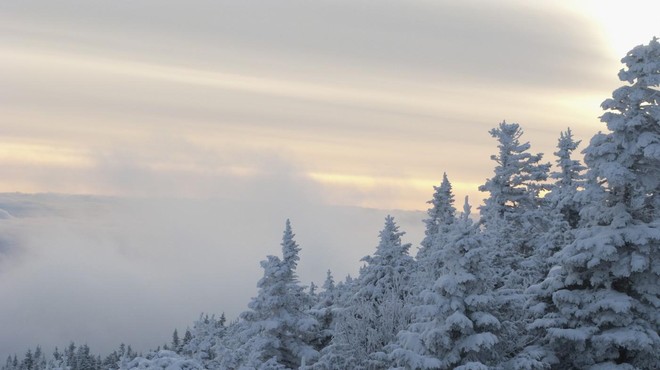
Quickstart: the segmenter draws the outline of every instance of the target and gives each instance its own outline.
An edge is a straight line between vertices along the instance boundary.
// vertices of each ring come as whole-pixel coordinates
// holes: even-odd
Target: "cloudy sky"
[[[98,321],[97,309],[111,301],[99,296],[90,304],[81,294],[112,286],[117,307],[129,307],[126,302],[151,302],[144,312],[169,303],[162,297],[186,293],[202,279],[228,279],[230,275],[194,274],[194,258],[175,251],[190,243],[201,254],[216,244],[223,247],[210,255],[222,261],[230,245],[245,242],[246,278],[253,288],[263,250],[249,247],[274,241],[268,253],[275,253],[284,217],[304,219],[298,233],[319,251],[335,248],[351,252],[349,266],[328,253],[309,254],[312,261],[323,261],[342,274],[358,265],[354,244],[372,248],[383,215],[329,207],[344,206],[423,211],[435,185],[446,170],[459,198],[469,194],[476,204],[482,195],[475,190],[491,174],[496,143],[486,132],[503,120],[521,123],[534,150],[551,155],[560,131],[570,126],[584,142],[601,129],[599,104],[620,84],[616,76],[624,52],[656,35],[659,6],[647,1],[574,1],[276,1],[53,1],[9,0],[0,2],[0,192],[81,194],[111,196],[124,200],[97,207],[98,198],[30,199],[56,213],[23,212],[24,218],[9,216],[0,253],[18,244],[25,251],[20,264],[0,263],[0,299],[12,298],[13,306],[0,313],[7,325],[23,312],[22,321],[40,320],[19,342],[2,334],[0,342],[16,352],[35,341],[44,322],[65,322],[68,316]],[[58,294],[82,302],[73,313],[62,303],[57,314],[36,310],[54,297],[53,274],[78,287]],[[73,330],[74,324],[40,334],[50,344],[69,338],[107,345],[96,338],[103,328]],[[241,285],[226,303],[230,312],[238,312],[249,295]],[[159,273],[145,274],[132,259],[172,252],[148,267]],[[200,297],[198,307],[176,310],[178,320],[218,304]],[[24,209],[25,198],[6,195],[1,202],[11,210]],[[256,213],[262,233],[240,232]],[[316,279],[325,268],[311,262],[304,279]],[[144,333],[173,320],[173,314],[161,314]],[[163,208],[158,199],[187,199],[187,204]],[[154,275],[167,282],[170,290],[152,290]],[[213,236],[221,220],[229,236]],[[353,227],[341,237],[331,237],[340,226]],[[147,342],[157,334],[151,333],[133,340]],[[84,269],[75,260],[96,261]],[[102,324],[117,330],[119,319]],[[165,272],[185,271],[178,280]],[[97,278],[79,284],[93,270]],[[120,296],[121,286],[137,289]],[[70,215],[72,205],[84,208]],[[156,242],[171,249],[153,249]],[[112,344],[121,333],[112,333]]]
[[[243,187],[274,175],[312,184],[322,203],[388,208],[423,209],[432,187],[446,170],[459,193],[479,197],[475,189],[489,176],[492,166],[488,159],[496,146],[486,131],[504,119],[522,124],[534,148],[550,156],[558,133],[570,125],[578,136],[587,139],[601,128],[599,103],[618,85],[619,60],[630,47],[649,41],[654,31],[653,11],[638,12],[639,6],[620,7],[615,1],[567,1],[545,2],[515,1],[195,1],[96,1],[3,1],[0,7],[0,164],[4,170],[0,191],[80,193],[90,194],[240,197]]]

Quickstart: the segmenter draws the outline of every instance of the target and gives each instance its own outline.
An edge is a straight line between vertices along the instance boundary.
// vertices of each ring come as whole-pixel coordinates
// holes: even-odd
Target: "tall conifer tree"
[[[496,333],[500,326],[499,320],[489,312],[493,303],[492,291],[493,283],[485,246],[478,225],[474,224],[470,218],[470,207],[466,199],[463,213],[448,231],[446,244],[442,250],[441,256],[445,262],[436,281],[422,292],[423,302],[412,309],[413,321],[407,329],[398,333],[398,342],[390,347],[390,358],[396,365],[408,369],[486,369],[493,364],[495,357],[492,352],[493,347],[498,341]]]
[[[543,318],[536,320],[532,327],[545,329],[544,344],[555,352],[556,358],[549,360],[558,368],[611,369],[652,369],[659,365],[660,291],[660,203],[658,194],[660,190],[660,52],[660,44],[655,37],[649,44],[635,47],[621,61],[627,66],[619,74],[620,79],[630,84],[614,90],[612,98],[604,101],[602,107],[607,111],[601,118],[610,132],[597,134],[585,151],[585,161],[589,168],[581,226],[576,231],[576,239],[559,253],[560,267],[535,289],[537,293],[551,298]]]
[[[434,190],[433,199],[427,202],[432,205],[427,212],[428,218],[424,219],[425,226],[425,237],[420,244],[422,245],[416,256],[416,281],[413,287],[414,293],[418,293],[426,285],[436,280],[438,272],[441,268],[443,261],[440,255],[443,247],[446,241],[445,237],[450,227],[454,222],[456,218],[456,210],[454,207],[454,197],[451,184],[445,172],[440,186],[434,186]]]
[[[242,368],[268,368],[297,369],[302,362],[313,358],[318,354],[309,343],[313,340],[310,335],[318,324],[316,320],[306,312],[307,300],[303,288],[299,283],[295,271],[299,258],[298,253],[300,249],[294,238],[289,220],[287,220],[281,244],[283,259],[270,255],[261,264],[264,270],[264,276],[258,283],[259,293],[248,305],[250,310],[242,313],[241,317],[244,321],[237,336],[242,345],[237,349],[235,354],[220,359],[221,366]]]
[[[409,324],[409,313],[405,303],[410,293],[410,283],[413,260],[408,253],[411,244],[402,243],[401,236],[405,233],[400,231],[392,216],[386,216],[384,228],[379,233],[380,241],[374,254],[363,258],[366,263],[361,269],[359,277],[351,283],[346,284],[351,291],[341,302],[335,322],[335,334],[329,346],[323,351],[323,355],[318,363],[314,364],[313,369],[375,369],[388,368],[387,355],[383,352],[385,347],[394,341],[398,332]]]

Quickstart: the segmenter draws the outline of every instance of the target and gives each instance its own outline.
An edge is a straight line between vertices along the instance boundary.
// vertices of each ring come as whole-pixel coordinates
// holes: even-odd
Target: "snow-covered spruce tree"
[[[394,341],[397,333],[409,324],[409,315],[406,302],[410,292],[410,282],[413,260],[408,253],[411,244],[403,244],[400,237],[405,233],[400,231],[392,216],[387,216],[384,227],[380,234],[380,241],[373,256],[362,258],[367,264],[361,268],[359,277],[351,284],[353,293],[341,301],[335,321],[335,332],[330,345],[322,351],[322,358],[311,368],[318,369],[374,369],[387,368],[389,364],[387,356],[383,351],[386,346]]]
[[[579,213],[581,206],[576,196],[579,190],[584,186],[585,179],[584,172],[587,168],[582,165],[580,161],[572,158],[572,154],[577,148],[582,141],[575,141],[572,132],[569,127],[566,131],[560,133],[557,146],[557,150],[555,153],[557,170],[552,172],[549,176],[556,181],[548,187],[550,191],[544,199],[549,202],[550,206],[559,210],[563,217],[563,220],[572,228],[577,228],[579,221]]]
[[[456,211],[454,207],[454,197],[451,184],[445,172],[440,186],[434,186],[434,190],[433,199],[427,202],[433,206],[427,210],[428,218],[423,220],[426,226],[425,233],[425,237],[420,244],[422,245],[416,256],[417,270],[416,282],[413,288],[417,294],[426,285],[433,282],[437,279],[437,271],[439,271],[443,262],[438,256],[445,242],[444,238],[450,226],[456,219]]]
[[[446,173],[443,173],[443,178],[440,186],[434,186],[434,190],[433,199],[426,202],[432,206],[427,210],[428,218],[424,219],[425,227],[425,237],[422,241],[420,250],[417,255],[423,255],[432,245],[437,235],[446,230],[447,226],[453,223],[455,219],[454,197],[451,184],[448,179]]]
[[[542,154],[529,154],[530,144],[520,142],[523,132],[518,124],[503,122],[489,132],[498,142],[499,154],[490,156],[497,164],[494,170],[494,176],[478,189],[490,194],[481,207],[481,222],[484,227],[484,238],[494,274],[495,300],[493,310],[502,325],[499,335],[500,339],[496,351],[500,357],[499,361],[506,361],[512,358],[528,345],[529,339],[525,330],[530,318],[524,310],[528,297],[524,292],[529,285],[542,280],[545,266],[540,263],[540,247],[543,243],[543,237],[548,227],[546,218],[541,207],[542,202],[539,193],[547,187],[542,183],[547,179],[550,163],[541,163]]]
[[[557,356],[546,360],[558,369],[656,369],[660,364],[658,332],[660,325],[660,214],[658,194],[660,189],[660,74],[660,44],[655,37],[649,44],[635,47],[621,61],[627,66],[619,74],[620,79],[631,84],[614,91],[612,98],[604,101],[602,107],[607,111],[601,118],[610,132],[597,134],[585,151],[585,161],[589,169],[580,226],[576,231],[576,240],[558,253],[559,267],[551,272],[545,281],[534,288],[536,294],[551,297],[551,303],[544,307],[546,315],[533,323],[532,328],[543,329],[546,334],[542,343]]]
[[[463,213],[448,231],[445,245],[442,251],[442,258],[445,262],[441,269],[440,276],[434,284],[422,292],[423,303],[412,308],[413,320],[409,327],[398,334],[398,341],[389,347],[391,360],[398,366],[408,369],[487,369],[494,359],[492,352],[493,347],[498,340],[496,332],[500,325],[498,319],[488,312],[493,302],[491,292],[493,287],[492,274],[479,227],[470,220],[470,207],[466,198]]]
[[[290,221],[288,218],[285,223],[285,229],[283,233],[282,243],[281,244],[283,257],[282,262],[284,266],[287,270],[287,274],[291,281],[297,281],[297,276],[295,272],[297,268],[298,261],[300,260],[299,256],[300,248],[294,239],[295,235],[293,233]]]
[[[549,175],[556,181],[549,186],[549,192],[543,199],[544,214],[548,222],[548,229],[543,238],[539,252],[541,259],[539,263],[546,266],[542,274],[545,276],[554,262],[552,255],[572,241],[572,230],[578,226],[580,219],[579,213],[582,206],[579,199],[581,190],[584,186],[585,179],[584,172],[586,168],[580,161],[572,158],[572,154],[577,148],[581,141],[575,141],[570,128],[560,134],[555,154],[557,169]]]
[[[311,316],[315,318],[319,324],[317,328],[317,331],[311,343],[314,348],[319,351],[328,346],[332,338],[334,331],[333,327],[334,317],[333,311],[337,294],[333,276],[330,270],[327,271],[326,279],[322,287],[323,291],[318,294],[317,301],[313,307],[308,312]]]
[[[518,124],[502,122],[498,127],[490,130],[491,136],[498,140],[499,154],[490,156],[497,164],[494,170],[494,176],[487,180],[485,184],[479,187],[480,191],[490,193],[480,208],[481,219],[493,248],[493,262],[497,272],[497,286],[509,289],[522,289],[539,278],[532,263],[524,263],[536,253],[534,242],[529,237],[543,230],[543,218],[540,212],[540,202],[539,193],[547,187],[542,183],[547,179],[550,163],[541,163],[542,154],[529,154],[530,144],[519,142],[523,132]]]
[[[148,370],[204,370],[204,367],[196,361],[180,355],[173,351],[162,350],[155,353],[147,358],[140,356],[120,366],[118,370],[137,370],[141,369]]]
[[[568,129],[560,134],[557,146],[558,150],[554,153],[556,157],[556,169],[550,176],[556,181],[550,185],[550,191],[543,199],[545,213],[549,226],[541,241],[538,265],[543,268],[543,275],[547,277],[551,270],[557,263],[555,254],[575,239],[573,231],[578,225],[580,220],[579,212],[582,207],[580,199],[581,191],[585,184],[584,172],[586,168],[579,161],[572,158],[572,154],[581,142],[573,140],[572,130]],[[549,366],[547,362],[550,354],[547,350],[537,345],[543,335],[543,331],[538,328],[527,331],[526,336],[527,345],[511,360],[507,364],[507,368],[528,370],[535,369],[545,369]],[[528,299],[525,309],[529,321],[542,317],[548,304],[553,304],[550,296],[539,293],[539,285],[534,285],[527,290]]]
[[[192,330],[186,332],[191,337],[183,342],[182,353],[196,360],[206,368],[215,368],[215,358],[216,356],[215,347],[221,340],[225,334],[226,330],[225,324],[226,320],[223,313],[219,318],[205,314],[201,314],[198,320],[194,322]]]
[[[77,368],[81,370],[86,369],[96,369],[96,359],[90,352],[90,347],[86,344],[82,344],[84,345],[79,346],[76,355],[76,362]]]
[[[22,360],[19,360],[16,355],[8,357],[5,365],[0,369],[5,370],[44,370],[48,368],[47,361],[45,355],[38,345],[33,352],[32,349],[28,349],[25,354]],[[95,370],[92,367],[91,370]]]
[[[295,271],[299,258],[298,253],[300,249],[295,241],[289,220],[287,220],[282,242],[283,259],[270,255],[261,264],[264,270],[264,276],[258,283],[258,294],[247,306],[251,309],[241,314],[242,322],[239,326],[236,338],[241,345],[233,351],[229,349],[220,353],[219,368],[260,369],[271,368],[296,369],[304,362],[314,358],[319,354],[309,344],[311,335],[318,324],[316,320],[303,310],[308,303],[304,289],[299,283]]]
[[[182,350],[181,345],[182,347],[181,341],[178,334],[178,329],[175,329],[172,335],[171,347],[172,351],[173,351],[180,354],[181,350]]]

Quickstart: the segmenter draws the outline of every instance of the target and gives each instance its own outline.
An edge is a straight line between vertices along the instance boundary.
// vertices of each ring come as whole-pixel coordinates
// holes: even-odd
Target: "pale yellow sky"
[[[469,194],[475,201],[483,196],[475,190],[493,171],[489,157],[497,147],[486,131],[504,119],[521,124],[534,151],[544,152],[550,162],[558,133],[569,125],[586,146],[592,134],[605,128],[598,122],[599,104],[617,87],[618,60],[631,48],[652,38],[659,6],[642,0],[622,6],[614,1],[540,2],[506,1],[434,2],[422,1],[348,2],[317,2],[285,1],[276,5],[257,2],[203,2],[193,10],[184,1],[95,3],[8,1],[0,5],[0,163],[4,170],[0,191],[241,198],[247,184],[286,184],[323,203],[386,208],[421,209],[446,170],[459,197]]]

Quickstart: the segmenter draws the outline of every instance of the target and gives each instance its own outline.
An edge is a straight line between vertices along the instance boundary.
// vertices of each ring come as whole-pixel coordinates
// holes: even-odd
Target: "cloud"
[[[410,184],[434,178],[446,170],[456,182],[481,183],[491,173],[487,159],[495,147],[486,131],[503,119],[518,122],[532,135],[532,143],[547,153],[553,150],[556,135],[570,124],[577,136],[586,138],[601,127],[597,120],[604,81],[601,76],[606,57],[588,19],[557,6],[530,5],[526,2],[393,2],[344,1],[321,3],[288,0],[271,4],[252,2],[203,1],[192,8],[179,1],[88,3],[66,1],[55,4],[28,1],[3,3],[0,60],[6,87],[2,92],[0,131],[4,148],[0,160],[7,174],[2,190],[77,192],[112,194],[166,194],[214,196],[225,190],[232,194],[242,189],[247,179],[270,165],[257,163],[277,152],[280,162],[295,163],[296,181],[308,181],[309,174],[319,173],[376,179],[397,177],[392,182]],[[329,188],[330,192],[351,191],[344,199],[365,199],[360,187]],[[382,207],[413,207],[414,201],[400,198]],[[395,198],[402,191],[394,186],[377,199]],[[417,191],[414,199],[423,200],[427,194]]]
[[[385,69],[400,75],[429,74],[456,81],[468,79],[485,85],[492,82],[541,86],[545,89],[569,84],[579,77],[584,85],[598,83],[599,77],[593,65],[594,60],[603,62],[604,41],[594,29],[593,21],[559,6],[531,5],[527,2],[513,1],[502,2],[470,1],[459,3],[448,1],[411,1],[405,2],[383,1],[376,4],[366,1],[339,1],[321,4],[290,0],[270,4],[254,1],[201,1],[193,8],[179,1],[159,1],[96,3],[59,2],[57,6],[40,2],[4,4],[8,27],[19,36],[45,40],[52,38],[70,42],[65,46],[84,45],[87,54],[133,55],[141,59],[183,61],[198,68],[212,65],[212,61],[233,66],[245,62],[264,71],[269,64],[285,76],[301,65],[304,72],[317,62],[322,66],[354,66],[371,69],[380,75]],[[293,66],[289,69],[285,68],[286,61]]]
[[[306,190],[289,181],[285,174],[275,171],[257,186],[244,190],[249,199],[188,199],[168,197],[136,197],[126,198],[87,196],[0,194],[0,207],[13,213],[13,217],[0,220],[3,248],[0,252],[0,296],[4,297],[0,311],[0,324],[5,333],[0,339],[0,356],[21,352],[40,344],[48,353],[57,345],[61,347],[71,340],[89,344],[94,351],[105,352],[112,350],[121,342],[129,343],[141,350],[152,348],[168,340],[174,327],[184,330],[201,312],[226,313],[232,318],[246,308],[249,298],[256,293],[256,284],[262,273],[258,262],[267,255],[280,253],[280,242],[285,219],[290,218],[302,249],[299,273],[302,282],[322,284],[327,268],[334,271],[336,279],[341,280],[347,273],[356,274],[362,256],[373,253],[386,211],[346,207],[330,207],[316,204],[312,197],[301,196]],[[421,213],[394,211],[403,229],[411,233],[406,239],[412,242],[420,240],[422,233]]]

